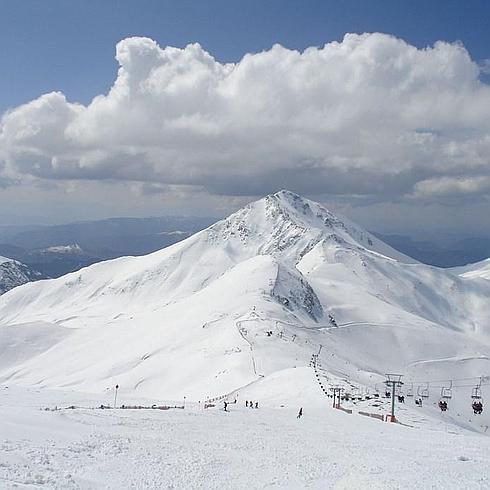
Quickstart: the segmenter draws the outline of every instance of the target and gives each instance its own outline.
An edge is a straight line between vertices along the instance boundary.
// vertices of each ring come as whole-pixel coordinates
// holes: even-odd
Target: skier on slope
[[[297,417],[298,419],[302,417],[303,413],[303,408],[301,407],[298,413]]]

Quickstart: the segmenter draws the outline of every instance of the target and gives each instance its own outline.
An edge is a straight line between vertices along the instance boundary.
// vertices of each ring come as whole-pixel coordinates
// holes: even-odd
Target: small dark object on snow
[[[298,419],[302,417],[303,413],[303,408],[301,407],[298,413],[297,417]]]

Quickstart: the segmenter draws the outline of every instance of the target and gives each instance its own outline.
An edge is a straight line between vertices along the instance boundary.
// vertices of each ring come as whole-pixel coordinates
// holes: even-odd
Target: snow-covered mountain
[[[35,281],[41,279],[41,274],[22,263],[5,257],[0,256],[0,295],[16,287],[31,281]]]
[[[84,253],[82,249],[78,244],[74,243],[74,244],[65,245],[51,246],[44,249],[38,250],[38,253],[52,253],[65,254],[80,255]]]
[[[308,366],[312,353],[318,353],[325,375],[371,387],[382,380],[385,372],[403,372],[407,381],[471,378],[490,372],[490,303],[490,281],[469,281],[445,270],[421,264],[400,253],[350,221],[337,216],[316,203],[284,190],[252,203],[222,221],[166,249],[142,257],[126,257],[99,263],[59,278],[23,286],[0,297],[0,381],[90,391],[102,391],[118,383],[125,391],[151,397],[201,399],[263,385],[272,396],[283,379],[293,380],[296,367]],[[461,414],[468,408],[462,403]]]

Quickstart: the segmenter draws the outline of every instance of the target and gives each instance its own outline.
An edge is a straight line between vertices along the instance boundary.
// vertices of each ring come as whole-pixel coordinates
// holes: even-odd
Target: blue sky
[[[128,36],[147,36],[156,40],[161,46],[170,45],[181,47],[196,40],[220,61],[238,61],[246,52],[255,52],[270,48],[276,42],[289,48],[300,49],[310,46],[320,46],[332,40],[341,40],[346,32],[383,32],[393,34],[418,47],[424,47],[438,40],[462,41],[474,60],[490,59],[490,2],[483,0],[325,0],[321,1],[261,0],[232,1],[228,0],[190,1],[140,0],[136,1],[118,0],[32,0],[12,1],[2,0],[0,20],[0,67],[0,111],[30,100],[45,92],[60,90],[71,100],[87,103],[95,95],[106,92],[113,82],[117,67],[114,54],[116,42]]]
[[[34,213],[58,222],[108,217],[176,214],[225,215],[253,199],[284,187],[317,200],[377,231],[435,230],[472,233],[490,229],[490,0],[376,0],[300,1],[280,0],[204,1],[40,0],[0,1],[0,211],[27,222]]]

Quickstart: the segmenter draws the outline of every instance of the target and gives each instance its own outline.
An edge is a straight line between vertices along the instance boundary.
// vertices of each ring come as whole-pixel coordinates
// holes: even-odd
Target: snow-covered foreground
[[[419,425],[415,427],[387,423],[331,409],[327,399],[310,397],[301,419],[296,418],[302,393],[280,406],[277,399],[267,397],[258,410],[244,407],[244,398],[231,406],[228,414],[218,407],[204,411],[193,403],[185,409],[157,410],[104,410],[87,408],[111,402],[113,395],[85,395],[78,393],[10,387],[0,389],[0,488],[111,488],[115,489],[138,488],[335,488],[339,489],[370,488],[489,488],[490,438],[440,423],[434,425],[430,415],[423,411],[418,413]],[[45,411],[42,407],[67,406],[72,404],[86,408]],[[411,408],[402,417],[415,416]],[[121,399],[123,404],[137,401]],[[315,388],[313,382],[306,390]]]

